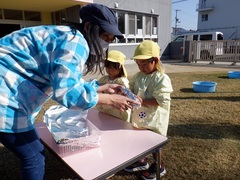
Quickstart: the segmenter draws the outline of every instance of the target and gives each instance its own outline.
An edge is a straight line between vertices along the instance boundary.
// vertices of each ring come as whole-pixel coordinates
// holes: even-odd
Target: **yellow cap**
[[[139,44],[135,51],[134,56],[133,55],[132,59],[140,60],[144,60],[152,58],[152,57],[156,58],[157,56],[158,60],[156,64],[156,68],[162,73],[164,73],[165,69],[165,68],[161,61],[160,60],[159,55],[160,57],[160,49],[159,45],[155,42],[150,40],[144,40],[143,42]]]
[[[109,51],[107,60],[112,62],[116,62],[121,64],[123,69],[124,76],[127,77],[127,73],[125,68],[124,65],[126,58],[126,56],[121,52],[116,50],[113,50]]]
[[[149,40],[144,40],[143,42],[138,45],[134,53],[134,57],[133,55],[132,59],[140,59],[138,60],[145,59],[149,59],[153,57],[157,57],[159,59],[160,52],[160,48],[158,44],[156,42]]]
[[[121,64],[122,65],[124,65],[125,59],[126,61],[126,56],[121,52],[116,50],[112,50],[110,51],[109,51],[107,60],[113,62],[117,62]]]

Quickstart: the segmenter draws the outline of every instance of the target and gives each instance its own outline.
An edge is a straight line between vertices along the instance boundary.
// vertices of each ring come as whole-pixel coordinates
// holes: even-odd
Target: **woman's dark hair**
[[[95,73],[98,71],[102,74],[103,74],[104,64],[104,60],[105,54],[107,57],[108,52],[108,48],[106,52],[104,52],[100,44],[97,39],[102,32],[104,32],[98,25],[90,24],[88,29],[87,32],[84,30],[84,24],[82,23],[67,23],[67,25],[71,27],[74,32],[74,36],[76,34],[76,30],[79,30],[83,35],[87,42],[90,49],[90,51],[89,56],[85,64],[86,68],[84,72],[82,73],[85,75],[89,73]],[[93,48],[95,52],[95,55],[92,55],[91,52],[91,48]]]
[[[117,62],[113,62],[106,59],[104,62],[104,66],[107,68],[113,68],[119,71],[118,77],[124,77],[125,76],[124,73],[123,69],[121,64]]]

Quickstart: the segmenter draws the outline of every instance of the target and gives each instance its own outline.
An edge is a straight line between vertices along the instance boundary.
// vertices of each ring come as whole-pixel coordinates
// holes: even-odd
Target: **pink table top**
[[[79,153],[71,155],[64,157],[59,153],[58,146],[54,140],[52,135],[46,126],[43,122],[36,123],[36,127],[39,133],[41,139],[46,147],[54,153],[73,170],[77,174],[83,179],[87,180],[98,179],[104,179],[113,174],[121,170],[141,158],[146,156],[152,152],[164,146],[168,141],[167,137],[158,134],[147,130],[138,130],[132,127],[132,125],[123,121],[108,115],[99,112],[93,109],[90,109],[87,117],[101,132],[101,143],[100,147],[93,148],[81,151]]]

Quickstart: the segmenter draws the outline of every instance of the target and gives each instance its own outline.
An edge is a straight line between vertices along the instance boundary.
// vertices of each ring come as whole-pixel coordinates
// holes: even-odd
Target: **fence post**
[[[234,42],[235,46],[234,59],[233,63],[232,64],[232,65],[236,65],[237,57],[238,47],[236,39]]]
[[[189,45],[188,52],[189,50],[188,57],[188,62],[192,63],[193,59],[192,46],[192,42],[194,41],[189,41]]]

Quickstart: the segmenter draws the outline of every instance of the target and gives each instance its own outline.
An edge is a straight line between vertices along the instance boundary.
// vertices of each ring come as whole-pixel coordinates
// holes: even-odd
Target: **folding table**
[[[86,180],[101,179],[105,179],[151,153],[156,151],[164,146],[168,141],[167,137],[158,134],[148,130],[139,130],[134,128],[131,124],[124,121],[108,115],[101,113],[94,109],[89,109],[87,119],[91,121],[101,132],[101,143],[99,147],[83,150],[75,154],[70,155],[64,157],[60,152],[58,146],[55,141],[52,135],[45,124],[46,123],[40,122],[36,123],[36,127],[42,141],[46,148],[56,155],[61,160],[68,166],[82,179]],[[157,171],[160,172],[159,166],[159,162],[157,162]],[[161,179],[159,173],[157,173],[157,179]],[[156,154],[159,156],[159,153]]]

